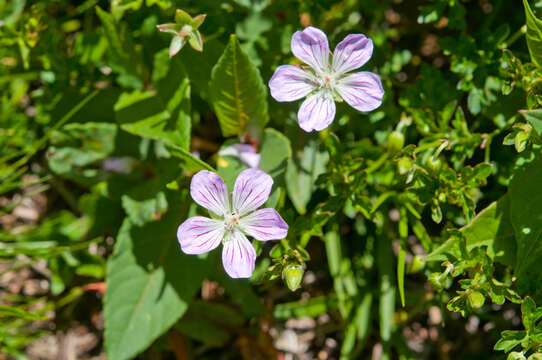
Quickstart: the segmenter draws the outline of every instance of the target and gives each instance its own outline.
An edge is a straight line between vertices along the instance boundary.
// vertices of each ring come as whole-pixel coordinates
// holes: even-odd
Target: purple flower
[[[369,72],[346,73],[362,66],[370,59],[373,49],[373,42],[362,34],[350,34],[335,47],[330,64],[330,51],[327,37],[321,30],[313,27],[308,27],[302,31],[298,31],[293,34],[291,44],[292,53],[299,59],[311,67],[308,71],[292,65],[283,65],[278,67],[269,82],[272,97],[279,102],[286,102],[293,101],[306,97],[298,112],[298,119],[300,127],[307,132],[314,130],[320,131],[328,127],[335,117],[335,101],[345,101],[356,110],[365,112],[374,110],[381,105],[384,92],[380,79],[376,74]]]
[[[253,146],[249,144],[234,144],[219,151],[219,156],[225,156],[229,155],[238,158],[243,163],[252,168],[257,168],[261,157],[261,155],[257,153]]]
[[[256,210],[267,201],[273,184],[272,178],[262,170],[256,169],[246,169],[240,173],[235,183],[232,195],[232,206],[230,207],[229,195],[225,184],[221,177],[215,173],[205,170],[200,171],[192,178],[190,190],[194,201],[208,210],[213,214],[215,218],[210,218],[198,216],[192,217],[183,222],[178,228],[177,235],[182,251],[187,254],[199,254],[214,250],[221,242],[223,245],[222,259],[224,268],[228,275],[233,278],[249,278],[252,274],[255,266],[256,252],[246,235],[262,241],[283,239],[287,234],[288,226],[275,209],[267,208]]]

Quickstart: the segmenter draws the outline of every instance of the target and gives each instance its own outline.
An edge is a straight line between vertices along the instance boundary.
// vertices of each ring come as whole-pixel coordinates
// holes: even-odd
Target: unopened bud
[[[474,309],[479,309],[483,306],[485,302],[485,298],[484,295],[477,291],[473,291],[468,294],[468,301],[470,306]]]
[[[300,286],[304,273],[304,269],[302,265],[296,264],[290,264],[285,267],[283,271],[283,278],[286,284],[291,291],[297,290]]]

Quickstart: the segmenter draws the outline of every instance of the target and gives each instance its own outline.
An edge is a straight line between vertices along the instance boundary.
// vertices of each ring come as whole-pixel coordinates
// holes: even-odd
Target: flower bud
[[[423,270],[425,266],[424,256],[419,255],[415,255],[417,256],[414,256],[412,262],[408,265],[407,272],[408,273],[414,273]]]
[[[298,289],[301,283],[304,273],[304,269],[302,265],[296,264],[288,264],[283,270],[283,278],[286,284],[291,291],[294,291]]]
[[[485,302],[485,298],[484,295],[477,291],[473,291],[468,294],[468,301],[470,306],[474,309],[479,309],[483,306]]]
[[[402,149],[405,141],[404,136],[401,132],[397,131],[394,131],[389,135],[388,140],[388,149],[392,152],[394,153]]]
[[[414,165],[413,160],[407,157],[403,157],[398,161],[397,165],[399,174],[404,175],[409,172],[409,171],[412,167]]]

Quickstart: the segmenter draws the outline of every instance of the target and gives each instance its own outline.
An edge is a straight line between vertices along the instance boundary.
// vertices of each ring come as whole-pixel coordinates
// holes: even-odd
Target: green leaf
[[[542,192],[539,191],[540,187],[540,180],[542,177],[542,154],[536,153],[535,159],[519,168],[515,171],[514,176],[510,183],[509,188],[511,222],[513,226],[517,244],[516,271],[515,273],[519,280],[524,277],[528,279],[526,272],[530,272],[534,277],[542,271]]]
[[[379,308],[380,330],[380,336],[386,345],[390,341],[392,333],[395,308],[395,303],[394,270],[393,261],[394,257],[392,249],[391,240],[385,237],[381,237],[377,239],[377,260],[379,275]],[[386,354],[389,350],[389,349],[385,350]]]
[[[329,156],[327,152],[318,152],[317,143],[311,140],[297,156],[298,160],[293,159],[289,160],[286,172],[286,186],[289,197],[299,214],[306,214],[306,207],[310,200],[313,192],[315,182],[319,175],[325,172],[327,162],[329,161]]]
[[[51,139],[52,144],[48,149],[47,156],[49,165],[54,172],[58,174],[67,174],[75,171],[75,169],[91,164],[103,159],[112,153],[114,149],[117,130],[117,125],[108,123],[91,123],[80,123],[68,124],[63,127],[61,131],[56,131],[52,134]]]
[[[116,72],[120,74],[117,80],[122,86],[139,89],[143,87],[141,69],[141,63],[140,59],[136,54],[128,31],[124,31],[115,21],[113,15],[103,10],[98,6],[96,6],[96,14],[102,23],[103,29],[109,45],[108,52],[110,59],[108,65]]]
[[[535,110],[520,110],[520,112],[525,118],[536,132],[537,136],[538,134],[539,139],[542,139],[542,109],[539,109]]]
[[[398,256],[397,273],[397,279],[399,292],[401,303],[404,308],[405,305],[405,294],[404,287],[405,267],[405,263],[406,251],[401,247],[399,250]]]
[[[523,301],[522,306],[521,304],[522,320],[523,324],[528,333],[532,332],[535,324],[535,320],[534,318],[536,309],[536,305],[534,301],[531,297],[527,296]]]
[[[510,221],[510,197],[506,195],[483,210],[474,218],[472,222],[462,228],[461,231],[465,237],[468,250],[470,251],[476,247],[487,246],[487,253],[489,257],[504,264],[513,266],[515,264],[516,244],[514,236],[514,229]]]
[[[141,226],[148,222],[158,220],[167,210],[168,204],[164,192],[158,192],[155,198],[148,199],[139,201],[134,199],[128,195],[122,195],[122,204],[130,220],[134,225]]]
[[[527,31],[526,35],[527,43],[531,57],[532,61],[539,66],[542,66],[542,20],[538,19],[534,14],[531,9],[527,0],[523,0],[525,10]]]
[[[278,320],[285,320],[294,317],[298,318],[307,316],[312,317],[316,317],[333,309],[337,308],[337,298],[333,296],[318,296],[305,301],[298,301],[280,304],[275,305],[273,312],[273,317]]]
[[[269,119],[267,107],[267,90],[258,70],[241,48],[236,36],[232,35],[224,52],[213,69],[211,74],[210,91],[211,98],[222,132],[224,136],[241,135],[248,131],[251,136],[258,137]]]
[[[261,155],[259,166],[259,168],[271,175],[274,178],[283,173],[286,169],[288,159],[291,157],[292,153],[290,142],[288,138],[278,131],[269,128],[264,130],[263,139],[259,151]]]
[[[135,135],[161,141],[167,145],[179,147],[185,150],[189,150],[191,128],[190,113],[190,84],[181,62],[175,58],[169,60],[167,48],[155,55],[154,62],[154,70],[152,79],[157,91],[144,91],[136,90],[132,92],[126,92],[121,95],[115,105],[116,118],[122,129]]]
[[[105,343],[108,358],[121,360],[132,358],[143,350],[175,323],[186,310],[189,302],[199,287],[206,274],[205,263],[196,257],[182,254],[178,246],[175,234],[178,226],[187,215],[188,205],[182,199],[187,197],[187,192],[168,193],[168,201],[171,206],[160,221],[148,223],[142,227],[135,227],[129,219],[125,220],[119,233],[113,256],[108,260],[107,271],[107,290],[104,300],[105,328]]]
[[[494,349],[503,351],[508,352],[521,343],[521,342],[527,335],[525,331],[503,331],[501,334],[501,339],[495,344]]]

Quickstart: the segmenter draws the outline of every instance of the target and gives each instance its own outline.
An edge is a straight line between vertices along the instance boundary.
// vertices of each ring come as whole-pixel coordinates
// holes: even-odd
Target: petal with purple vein
[[[297,31],[293,34],[291,42],[291,48],[292,52],[296,57],[312,67],[320,73],[328,71],[329,57],[330,51],[327,36],[319,29],[312,27],[308,27],[301,31]]]
[[[262,241],[273,240],[279,240],[285,238],[288,232],[288,226],[275,209],[269,208],[257,210],[239,220],[239,225],[241,230],[248,235],[253,237],[258,240]]]
[[[304,97],[307,95],[317,87],[318,80],[311,74],[295,66],[289,65],[282,65],[277,68],[269,82],[269,86],[271,95],[276,101],[283,102],[294,101]]]
[[[230,212],[229,200],[227,188],[224,182],[220,176],[213,172],[205,170],[201,170],[192,177],[190,189],[191,195],[194,201],[205,208],[217,215],[222,216],[225,214]]]
[[[384,93],[381,81],[378,75],[368,72],[358,72],[347,76],[339,80],[336,89],[339,94],[349,105],[358,110],[366,112],[371,111],[377,108],[381,105]]]
[[[177,233],[179,243],[183,252],[187,254],[200,254],[208,252],[216,248],[222,240],[224,236],[224,226],[222,221],[221,221],[199,216],[188,218],[179,227]]]
[[[256,254],[254,248],[250,242],[241,232],[234,231],[227,233],[223,249],[222,256],[223,265],[226,272],[231,278],[248,278],[252,275],[255,266]]]
[[[260,169],[252,168],[241,172],[236,180],[232,196],[233,209],[240,217],[258,208],[266,202],[270,194],[273,183],[272,177]]]
[[[336,107],[332,97],[328,92],[322,91],[308,97],[302,104],[298,112],[298,119],[300,127],[307,132],[314,130],[320,131],[328,127],[332,123],[335,116]]]

